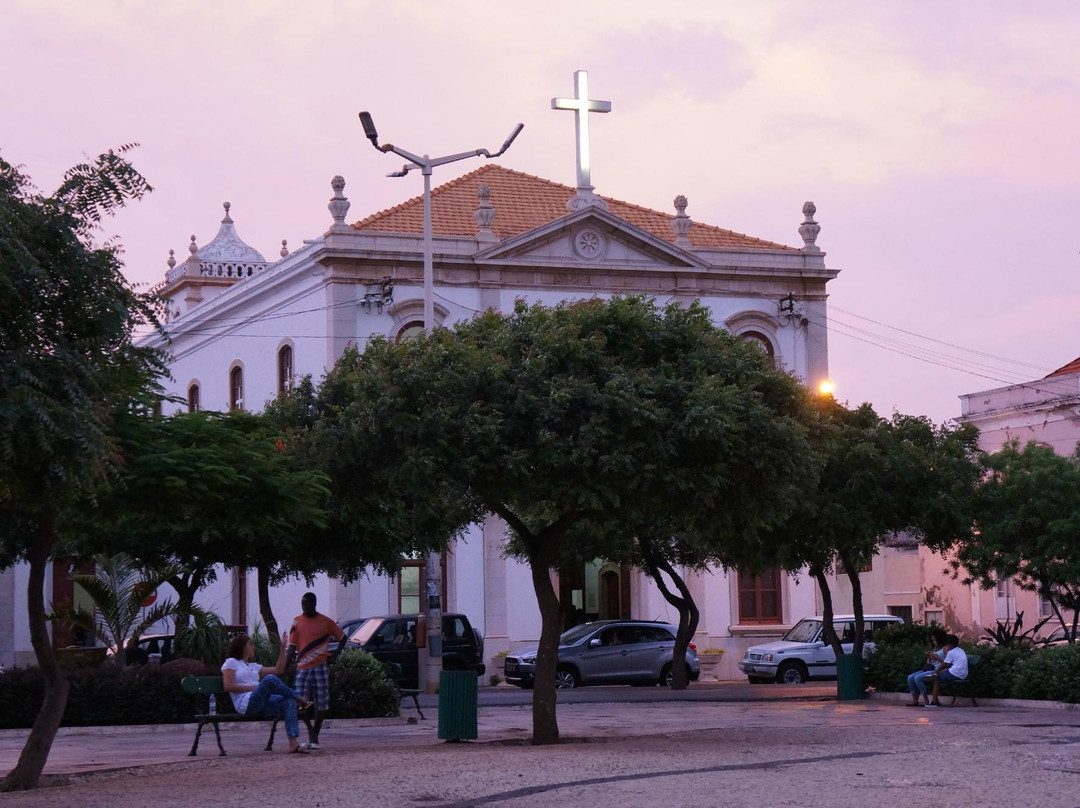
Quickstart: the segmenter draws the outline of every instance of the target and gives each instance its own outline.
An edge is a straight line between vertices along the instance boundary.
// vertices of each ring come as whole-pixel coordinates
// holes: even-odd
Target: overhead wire
[[[833,334],[924,363],[1009,385],[1034,382],[1031,375],[1005,365],[1039,371],[1044,376],[1054,369],[1020,360],[1015,360],[902,328],[834,305],[829,305],[827,319],[821,320],[802,314],[803,319]],[[359,301],[354,299],[287,312],[270,312],[253,316],[209,316],[187,328],[183,322],[178,323],[177,335],[215,337],[321,339],[332,338],[325,334],[267,333],[253,334],[240,332],[239,328],[315,313],[357,306]],[[435,292],[438,299],[462,311],[479,314],[480,310]],[[911,338],[905,339],[858,325],[837,315],[838,313]],[[754,296],[779,304],[781,297],[755,292]],[[950,349],[956,353],[923,346],[913,339]],[[399,329],[405,325],[399,313],[394,311],[395,326]],[[397,285],[418,285],[410,279],[394,279]],[[301,299],[317,292],[320,286],[296,298]],[[356,342],[366,342],[368,337],[355,337]],[[962,355],[969,354],[977,359]]]

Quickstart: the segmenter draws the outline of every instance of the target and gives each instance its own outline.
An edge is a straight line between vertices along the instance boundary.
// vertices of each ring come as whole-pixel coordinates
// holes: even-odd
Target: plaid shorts
[[[326,712],[329,707],[329,697],[328,666],[324,664],[314,668],[298,670],[295,681],[295,689],[301,696],[314,702],[317,711]]]

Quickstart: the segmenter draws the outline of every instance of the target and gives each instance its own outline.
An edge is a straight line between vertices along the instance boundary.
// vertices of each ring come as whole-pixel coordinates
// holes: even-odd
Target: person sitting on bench
[[[936,669],[936,677],[933,682],[933,700],[926,706],[931,707],[940,706],[939,699],[941,685],[949,682],[967,679],[969,668],[966,652],[959,645],[958,635],[950,634],[947,639],[945,659]]]
[[[309,751],[307,747],[299,743],[299,729],[298,710],[308,707],[311,703],[300,701],[298,693],[284,683],[279,677],[286,668],[288,636],[287,632],[282,635],[281,649],[276,666],[262,666],[257,662],[252,661],[255,655],[254,641],[245,634],[236,635],[228,644],[226,661],[221,666],[224,689],[229,693],[237,713],[281,718],[284,723],[289,745],[288,751],[294,753],[305,753]]]

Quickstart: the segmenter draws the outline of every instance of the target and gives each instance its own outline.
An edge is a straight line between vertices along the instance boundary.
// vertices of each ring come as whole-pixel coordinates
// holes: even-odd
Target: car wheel
[[[673,679],[673,667],[671,663],[668,663],[662,668],[659,679],[659,685],[666,687],[671,687]]]
[[[786,684],[801,684],[806,682],[808,678],[807,672],[802,665],[796,662],[789,661],[780,666],[777,673],[776,682]]]
[[[562,667],[556,671],[555,683],[557,689],[573,689],[581,686],[576,673],[572,668]]]

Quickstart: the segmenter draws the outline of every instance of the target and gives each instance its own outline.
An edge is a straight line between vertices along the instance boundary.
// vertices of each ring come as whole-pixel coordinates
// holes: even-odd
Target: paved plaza
[[[694,688],[694,699],[619,701],[629,689],[597,689],[592,703],[560,703],[558,714],[563,743],[545,748],[528,745],[532,714],[526,704],[479,707],[479,740],[450,744],[438,739],[437,708],[425,706],[426,720],[411,718],[330,722],[323,732],[323,751],[290,756],[281,737],[274,753],[264,752],[266,726],[232,725],[222,731],[228,757],[218,756],[212,733],[201,742],[198,758],[187,757],[194,734],[193,726],[65,730],[57,740],[47,771],[56,785],[33,792],[1,796],[5,806],[211,806],[456,806],[619,806],[968,806],[1080,806],[1080,711],[1009,702],[927,709],[908,708],[896,697],[837,703],[834,686],[788,689],[756,688],[757,701],[733,696],[737,691],[716,686]],[[0,732],[0,763],[6,771],[16,760],[24,733]]]

